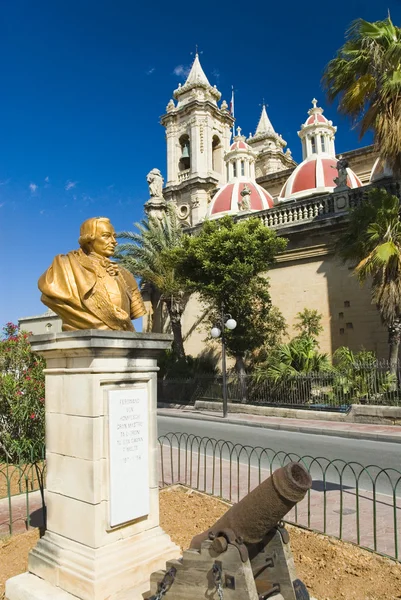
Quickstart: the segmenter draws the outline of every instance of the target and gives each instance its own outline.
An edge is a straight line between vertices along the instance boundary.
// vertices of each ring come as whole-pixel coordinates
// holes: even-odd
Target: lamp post
[[[225,328],[230,330],[234,330],[237,326],[237,322],[232,318],[230,314],[225,314],[224,309],[224,305],[222,302],[221,309],[221,316],[217,326],[214,326],[211,331],[211,336],[216,339],[221,335],[222,349],[222,367],[223,389],[223,418],[227,417],[228,410],[227,401],[227,388],[226,365],[226,358],[225,335]]]

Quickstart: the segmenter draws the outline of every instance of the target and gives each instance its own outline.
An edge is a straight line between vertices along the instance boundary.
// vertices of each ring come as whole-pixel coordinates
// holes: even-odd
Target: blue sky
[[[179,82],[186,78],[183,74],[192,62],[195,45],[199,47],[201,63],[211,83],[217,85],[226,100],[230,100],[231,84],[235,86],[235,115],[245,134],[256,129],[263,97],[268,105],[268,114],[277,132],[283,135],[297,160],[301,160],[301,146],[296,134],[314,95],[337,126],[336,150],[345,151],[369,143],[369,137],[361,142],[346,120],[338,118],[335,106],[327,107],[320,84],[323,68],[343,42],[347,25],[358,16],[372,21],[385,18],[389,7],[394,23],[401,24],[401,1],[353,0],[314,4],[290,0],[284,3],[256,1],[249,4],[232,2],[159,2],[147,3],[130,0],[36,0],[15,0],[1,3],[0,66],[2,89],[0,104],[0,227],[1,262],[0,324],[44,311],[36,281],[55,255],[76,248],[80,223],[88,217],[102,215],[110,217],[117,230],[129,229],[143,216],[143,205],[147,198],[146,173],[155,166],[166,172],[165,138],[159,119]]]

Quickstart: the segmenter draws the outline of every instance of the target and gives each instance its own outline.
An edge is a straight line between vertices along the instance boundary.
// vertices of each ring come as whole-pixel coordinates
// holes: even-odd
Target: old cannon
[[[180,560],[167,562],[166,571],[159,571],[151,575],[151,599],[158,600],[165,596],[167,600],[201,600],[205,598],[221,600],[309,600],[309,595],[305,586],[297,577],[289,542],[289,535],[282,522],[286,514],[303,498],[312,485],[312,479],[307,470],[299,463],[292,462],[278,469],[239,502],[232,507],[209,529],[193,538],[188,549]]]

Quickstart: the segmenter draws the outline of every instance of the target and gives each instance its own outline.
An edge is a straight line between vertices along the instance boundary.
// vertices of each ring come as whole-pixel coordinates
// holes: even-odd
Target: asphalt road
[[[198,436],[230,441],[234,444],[240,444],[246,446],[269,448],[275,451],[283,451],[287,453],[294,453],[301,456],[323,457],[331,461],[337,459],[345,461],[358,463],[364,467],[375,465],[383,469],[395,469],[401,473],[401,444],[330,436],[273,430],[259,427],[210,421],[172,417],[158,416],[158,435],[162,436],[168,433],[186,433]],[[377,479],[376,491],[380,493],[392,494],[392,486],[395,486],[400,475],[388,470],[390,483],[387,476],[383,474]],[[345,469],[342,484],[355,487],[355,478],[350,469]],[[368,476],[362,475],[360,481],[360,488],[372,491],[372,482]],[[327,470],[327,481],[339,483],[339,476],[333,467]],[[321,469],[312,469],[312,477],[321,479]],[[397,496],[401,496],[401,480],[396,488]],[[372,468],[368,470],[374,478],[379,470]],[[240,458],[240,462],[247,462],[246,456]],[[276,460],[273,467],[278,467],[280,461]],[[359,472],[362,468],[355,466],[355,471]],[[251,463],[257,465],[257,457]],[[206,449],[210,455],[212,449]]]

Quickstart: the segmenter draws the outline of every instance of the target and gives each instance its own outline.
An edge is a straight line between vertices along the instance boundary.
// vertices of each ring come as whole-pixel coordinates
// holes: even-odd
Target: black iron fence
[[[187,434],[169,433],[159,438],[160,458],[160,469],[159,476],[162,485],[180,484],[236,503],[271,474],[275,469],[292,461],[301,462],[311,474],[314,483],[304,500],[287,514],[286,522],[335,537],[398,560],[401,554],[401,470],[370,465],[365,466],[355,461],[349,462],[339,459],[330,460],[324,457],[302,456],[268,448],[245,446],[225,440],[219,440]]]
[[[277,468],[291,461],[301,461],[313,477],[313,485],[306,497],[286,517],[287,522],[342,539],[398,560],[401,554],[401,470],[370,465],[364,465],[356,461],[332,460],[322,457],[302,456],[268,448],[245,446],[225,440],[219,440],[187,434],[169,433],[159,438],[159,485],[181,484],[235,503],[267,477]],[[20,532],[32,526],[43,526],[45,522],[45,511],[43,491],[45,484],[46,465],[44,460],[30,465],[23,461],[16,464],[0,463],[0,537]]]
[[[386,367],[371,369],[361,367],[354,370],[352,374],[339,372],[330,372],[290,375],[275,381],[269,378],[259,379],[251,374],[240,380],[236,375],[228,375],[227,382],[228,402],[243,403],[265,406],[290,407],[318,410],[333,410],[346,413],[352,404],[358,404],[401,406],[401,389],[398,383],[401,379],[401,368],[398,378],[391,378]],[[222,388],[223,384],[221,376],[200,376],[189,379],[167,379],[158,381],[158,403],[173,403],[193,406],[197,400],[212,401],[222,401]]]

